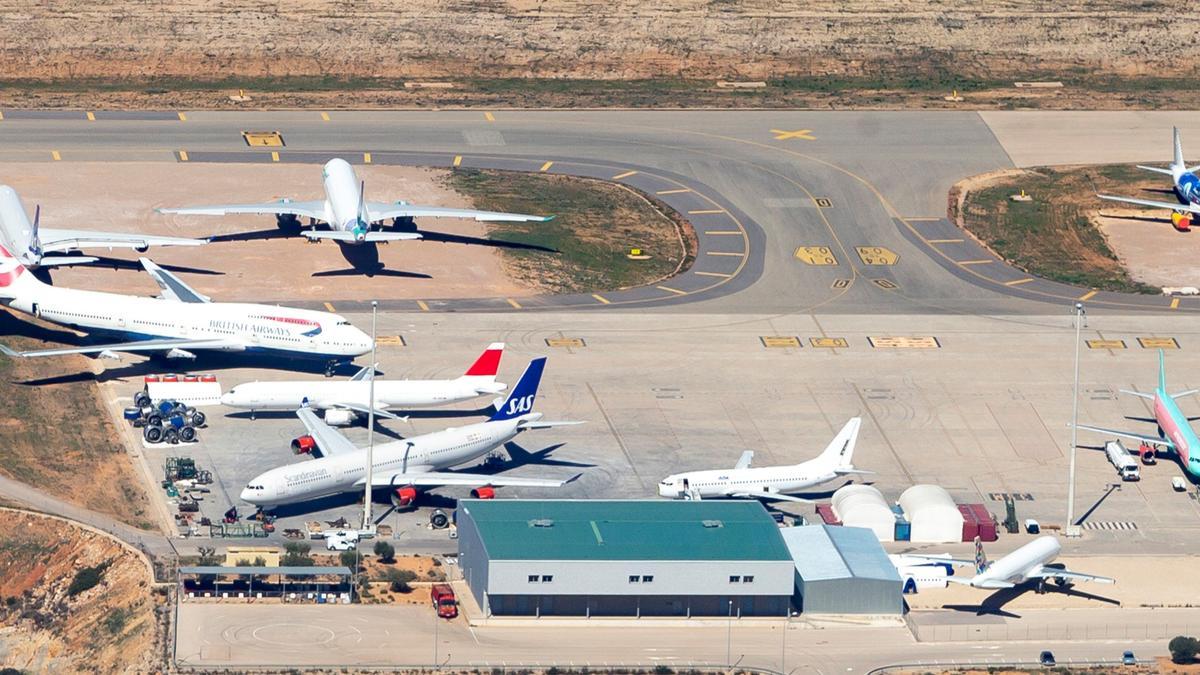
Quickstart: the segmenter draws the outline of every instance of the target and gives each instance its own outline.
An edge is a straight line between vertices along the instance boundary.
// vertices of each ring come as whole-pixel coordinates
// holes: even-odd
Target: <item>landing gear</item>
[[[335,373],[337,368],[341,365],[341,362],[335,359],[330,359],[326,364],[324,373],[325,377],[329,378],[333,377]]]

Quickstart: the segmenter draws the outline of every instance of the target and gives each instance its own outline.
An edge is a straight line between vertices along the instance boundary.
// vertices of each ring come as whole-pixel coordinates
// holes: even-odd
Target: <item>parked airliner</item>
[[[420,491],[439,486],[474,486],[472,497],[491,498],[496,486],[559,487],[578,478],[579,474],[567,480],[522,478],[448,471],[444,470],[481,457],[511,440],[522,431],[579,423],[541,421],[542,414],[531,412],[546,359],[540,356],[531,362],[497,412],[487,421],[378,445],[373,450],[372,485],[389,490],[393,503],[399,506],[412,505]],[[322,458],[274,468],[256,477],[241,491],[241,500],[265,508],[300,502],[364,488],[367,481],[366,450],[357,447],[339,432],[321,421],[310,408],[302,408],[296,412],[310,434],[292,445],[302,449],[315,444],[322,454]]]
[[[221,396],[221,403],[227,406],[257,411],[264,410],[295,410],[304,406],[325,411],[325,422],[332,425],[347,425],[359,416],[366,416],[373,409],[376,416],[394,419],[398,416],[388,411],[398,409],[421,409],[453,404],[485,395],[496,395],[504,391],[507,385],[495,381],[504,347],[504,343],[492,343],[478,358],[465,374],[455,379],[433,380],[376,380],[374,384],[374,402],[370,395],[373,368],[369,365],[347,381],[256,381],[237,385]]]
[[[423,236],[417,232],[372,230],[372,224],[394,218],[398,224],[419,217],[438,217],[465,218],[483,221],[546,222],[552,217],[449,208],[417,206],[403,201],[390,202],[368,202],[364,196],[365,184],[360,182],[350,164],[343,159],[335,158],[323,165],[323,175],[325,198],[321,200],[297,201],[285,198],[273,202],[250,204],[233,204],[157,209],[159,213],[187,215],[274,214],[280,228],[299,228],[298,218],[303,217],[328,224],[330,231],[311,229],[300,232],[312,241],[326,239],[352,244],[419,239]]]
[[[99,258],[92,256],[51,255],[78,250],[96,248],[129,248],[143,253],[151,246],[197,246],[205,244],[205,240],[139,234],[44,228],[40,226],[40,206],[36,207],[31,221],[18,193],[8,185],[0,185],[0,244],[25,266],[31,268],[83,264],[97,262]]]
[[[1173,203],[1126,197],[1098,194],[1099,198],[1107,200],[1172,210],[1172,224],[1178,231],[1189,232],[1194,214],[1200,214],[1200,178],[1194,173],[1200,166],[1187,166],[1184,159],[1178,127],[1173,129],[1173,147],[1174,151],[1173,162],[1166,168],[1138,165],[1138,168],[1171,176],[1173,183],[1173,192],[1178,201]]]
[[[824,451],[816,458],[796,465],[750,468],[754,452],[746,450],[732,469],[705,470],[671,475],[659,483],[659,495],[675,499],[746,498],[800,502],[810,501],[789,495],[830,481],[844,475],[871,473],[853,468],[852,459],[862,419],[855,417],[850,419]]]
[[[0,351],[10,356],[31,357],[86,353],[97,353],[105,357],[116,357],[115,352],[144,352],[174,358],[195,358],[194,351],[252,352],[302,359],[320,359],[332,364],[347,362],[372,350],[371,338],[338,314],[270,305],[242,303],[215,303],[147,259],[139,260],[162,289],[162,297],[142,297],[56,287],[40,281],[5,250],[0,248],[0,304],[41,319],[94,334],[112,335],[133,340],[77,347],[67,347],[21,352],[0,345]]]
[[[1109,584],[1116,583],[1112,578],[1069,571],[1059,565],[1052,565],[1062,548],[1056,536],[1047,535],[1039,537],[991,563],[988,562],[979,536],[974,539],[976,554],[974,560],[966,560],[914,554],[906,554],[908,558],[924,559],[937,564],[975,567],[976,575],[968,580],[949,575],[945,581],[983,589],[1005,589],[1032,582],[1036,584],[1036,591],[1044,592],[1046,580],[1053,580],[1060,587],[1067,587],[1074,581],[1090,581]]]

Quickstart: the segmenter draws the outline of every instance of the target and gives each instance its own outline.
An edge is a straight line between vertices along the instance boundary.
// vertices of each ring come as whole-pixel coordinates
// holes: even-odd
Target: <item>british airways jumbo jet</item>
[[[158,213],[187,215],[271,214],[276,216],[280,229],[301,227],[297,218],[306,217],[329,225],[329,231],[305,230],[300,232],[311,241],[327,239],[350,244],[419,239],[423,236],[418,232],[372,230],[373,224],[390,219],[402,221],[420,217],[470,218],[479,221],[545,222],[553,217],[413,205],[403,201],[389,202],[367,202],[364,197],[365,183],[360,182],[350,164],[337,157],[325,163],[322,172],[325,196],[324,200],[298,201],[284,198],[273,202],[250,204],[236,204],[157,209]]]
[[[1179,231],[1184,232],[1189,231],[1192,224],[1193,216],[1200,213],[1200,178],[1194,174],[1200,165],[1188,167],[1184,161],[1180,135],[1178,128],[1173,128],[1174,158],[1168,169],[1141,165],[1137,168],[1171,176],[1174,184],[1173,190],[1178,202],[1172,203],[1126,197],[1098,194],[1099,199],[1172,210],[1172,225]]]

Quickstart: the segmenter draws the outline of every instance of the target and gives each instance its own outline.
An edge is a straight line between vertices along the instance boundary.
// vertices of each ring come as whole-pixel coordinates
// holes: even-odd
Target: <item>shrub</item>
[[[388,542],[380,540],[375,543],[373,549],[374,554],[380,557],[381,561],[385,563],[390,564],[395,562],[395,548]]]
[[[111,564],[111,562],[106,562],[99,565],[83,568],[77,572],[67,590],[68,596],[73,597],[94,587],[100,582],[103,577],[104,573]]]
[[[1168,648],[1174,663],[1181,664],[1191,663],[1195,659],[1197,652],[1200,652],[1200,641],[1194,638],[1185,636],[1177,636],[1169,642]]]
[[[309,554],[311,550],[311,546],[306,542],[288,542],[285,546],[285,552],[281,559],[281,566],[314,566],[314,560]]]
[[[410,583],[417,578],[416,573],[410,570],[392,569],[388,569],[385,575],[385,580],[390,582],[390,589],[392,592],[408,594],[413,590]]]

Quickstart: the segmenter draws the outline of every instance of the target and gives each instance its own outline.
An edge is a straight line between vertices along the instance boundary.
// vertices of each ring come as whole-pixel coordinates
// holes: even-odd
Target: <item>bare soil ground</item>
[[[155,654],[161,631],[155,612],[163,597],[151,593],[151,579],[143,560],[109,538],[59,520],[4,510],[0,517],[0,664],[27,672],[59,672],[136,673],[156,671]],[[74,595],[67,592],[80,569],[104,565],[97,585]]]
[[[0,92],[0,106],[193,107],[232,106],[227,95],[242,86],[252,91],[254,107],[348,107],[446,105],[610,106],[619,105],[945,106],[940,98],[957,88],[971,106],[1104,108],[1138,106],[1196,107],[1200,93],[1187,84],[1198,74],[1200,17],[1186,0],[1068,0],[1053,6],[1007,0],[984,7],[963,0],[935,3],[901,0],[884,6],[865,0],[803,2],[799,0],[672,0],[666,3],[591,0],[367,1],[332,6],[322,0],[276,2],[179,0],[151,3],[123,0],[113,2],[0,0],[0,77],[10,84]],[[1063,80],[1069,87],[1055,92],[1012,89],[1013,80]],[[735,91],[715,88],[715,80],[768,80],[767,90]],[[455,90],[403,89],[404,80],[455,80]]]

